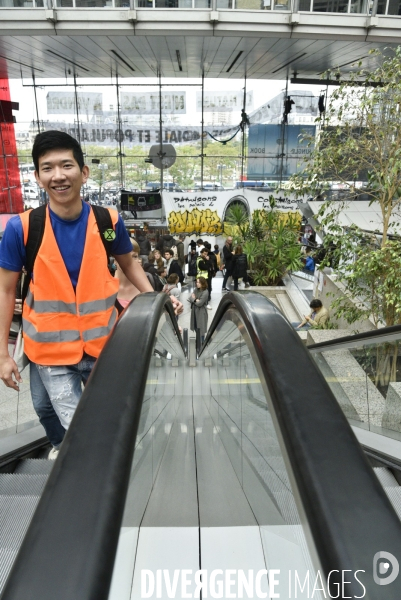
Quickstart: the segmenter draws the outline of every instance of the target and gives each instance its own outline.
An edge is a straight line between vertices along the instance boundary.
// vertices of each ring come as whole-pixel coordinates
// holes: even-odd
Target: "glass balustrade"
[[[389,437],[401,440],[401,339],[393,341],[352,345],[352,341],[344,347],[328,347],[322,351],[312,350],[312,355],[326,379],[351,424]]]

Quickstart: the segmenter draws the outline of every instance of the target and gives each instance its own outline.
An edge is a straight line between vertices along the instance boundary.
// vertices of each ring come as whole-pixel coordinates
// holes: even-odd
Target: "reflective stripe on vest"
[[[78,314],[77,311],[77,307],[75,303],[68,303],[56,300],[39,301],[35,301],[30,290],[28,290],[26,301],[27,305],[38,314],[53,313],[63,313],[87,315],[106,310],[114,305],[116,296],[114,294],[105,299],[82,303],[78,305]]]
[[[202,262],[204,259],[200,256],[201,257],[197,257],[196,265],[197,267],[197,276],[200,277],[202,276],[203,277],[206,279],[208,279],[208,275],[209,275],[208,271],[201,271],[199,268],[199,263],[202,259]]]
[[[33,268],[33,276],[23,308],[24,349],[29,359],[35,363],[49,365],[66,365],[77,364],[81,359],[84,352],[95,357],[99,355],[117,319],[118,313],[114,306],[119,286],[118,280],[113,278],[109,272],[104,248],[93,211],[89,212],[83,255],[76,290],[73,287],[55,238],[50,219],[49,210],[47,210],[44,234]],[[29,211],[20,215],[23,228],[25,245],[27,240],[29,225]],[[113,226],[118,222],[118,211],[110,210]]]

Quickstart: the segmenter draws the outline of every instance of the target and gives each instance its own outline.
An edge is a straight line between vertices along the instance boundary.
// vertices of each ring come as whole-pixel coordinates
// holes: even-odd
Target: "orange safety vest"
[[[23,306],[23,316],[24,351],[31,361],[43,365],[68,365],[77,364],[81,359],[84,352],[94,357],[98,357],[118,317],[117,310],[114,306],[119,286],[118,280],[113,278],[109,272],[104,248],[92,208],[89,213],[83,257],[75,292],[71,282],[51,225],[49,210],[47,210],[43,238],[33,268],[33,274],[26,299]],[[29,211],[20,214],[24,235],[24,244],[28,243]],[[118,219],[118,212],[109,209],[114,229]]]

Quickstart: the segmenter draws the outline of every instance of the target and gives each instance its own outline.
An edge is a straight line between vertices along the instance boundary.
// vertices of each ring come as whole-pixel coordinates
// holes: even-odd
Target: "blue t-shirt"
[[[83,256],[90,205],[83,201],[83,208],[77,219],[71,220],[65,220],[56,215],[49,207],[51,223],[59,249],[65,264],[74,289],[76,288]],[[25,250],[22,223],[18,215],[8,221],[2,240],[0,251],[0,267],[13,271],[20,272],[26,261],[26,254]],[[112,243],[112,255],[119,255],[132,252],[132,245],[120,215],[115,228],[116,236]]]

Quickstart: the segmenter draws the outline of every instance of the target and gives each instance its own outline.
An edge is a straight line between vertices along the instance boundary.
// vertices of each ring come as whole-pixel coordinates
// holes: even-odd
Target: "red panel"
[[[21,213],[23,210],[23,202],[20,179],[14,124],[2,122],[2,116],[0,113],[0,213]],[[3,76],[0,80],[0,100],[11,100],[8,77]],[[0,72],[4,75],[7,71],[4,59],[0,58],[1,64]]]

